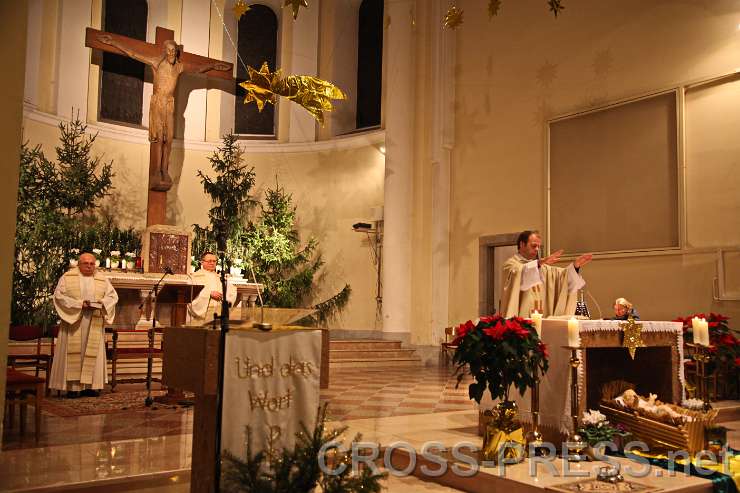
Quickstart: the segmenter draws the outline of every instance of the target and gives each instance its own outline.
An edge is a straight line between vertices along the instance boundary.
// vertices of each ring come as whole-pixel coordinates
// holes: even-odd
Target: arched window
[[[145,68],[144,64],[130,58],[111,53],[104,52],[103,56],[100,95],[99,119],[141,125],[142,121],[142,105]],[[146,41],[148,6],[146,0],[105,0],[103,30]]]
[[[271,71],[276,70],[277,58],[277,45],[278,19],[274,12],[267,6],[255,4],[238,21],[238,36],[237,47],[240,58],[246,65],[258,70],[266,60]],[[243,65],[237,61],[237,82],[235,104],[235,115],[234,130],[235,134],[260,135],[275,135],[275,109],[273,105],[267,103],[260,114],[255,103],[244,104],[245,90],[237,84],[246,80],[248,76],[247,71]]]
[[[381,125],[382,58],[383,44],[383,0],[363,0],[359,10],[358,33],[358,60],[356,126],[359,129]]]

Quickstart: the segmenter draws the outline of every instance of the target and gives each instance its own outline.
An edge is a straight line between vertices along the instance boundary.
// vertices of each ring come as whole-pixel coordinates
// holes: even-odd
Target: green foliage
[[[276,183],[275,189],[266,189],[264,201],[260,203],[260,217],[254,222],[247,220],[247,211],[258,202],[248,199],[248,188],[234,191],[240,197],[228,197],[229,203],[236,204],[243,215],[231,217],[225,247],[227,268],[233,265],[245,268],[246,275],[251,277],[252,268],[257,280],[265,286],[262,295],[265,306],[285,308],[305,307],[311,300],[316,287],[315,278],[324,263],[318,251],[318,241],[312,237],[302,245],[296,225],[296,209],[292,201],[292,196]],[[352,288],[346,284],[340,292],[315,306],[318,313],[301,321],[305,325],[325,324],[347,305]],[[213,219],[221,216],[211,213],[211,226],[206,228],[194,224],[194,237],[192,247],[193,255],[197,260],[204,251],[217,251],[217,223]],[[224,140],[227,151],[219,150],[222,155],[239,156],[235,143],[226,136]],[[251,186],[254,182],[254,172],[239,164],[232,166],[234,170],[239,169]],[[224,162],[223,156],[213,156],[210,162]],[[236,170],[231,181],[237,181]]]
[[[238,230],[242,222],[242,218],[255,203],[249,196],[249,192],[254,184],[255,176],[253,168],[249,170],[243,163],[242,152],[237,143],[236,135],[228,134],[223,137],[223,143],[209,159],[212,167],[216,174],[215,178],[210,177],[199,170],[198,174],[205,192],[210,196],[213,205],[209,212],[211,226],[207,234],[220,246],[219,250],[225,249],[227,239],[231,238]]]
[[[352,473],[350,453],[328,445],[333,442],[340,447],[338,437],[346,431],[346,427],[327,432],[325,428],[326,416],[326,405],[320,410],[315,429],[311,432],[302,424],[303,431],[296,434],[296,442],[293,450],[284,450],[276,457],[271,457],[264,451],[253,453],[251,443],[251,430],[247,428],[247,450],[245,459],[238,458],[228,452],[224,452],[223,463],[222,489],[227,492],[260,493],[308,493],[314,491],[317,486],[325,493],[351,493],[356,492],[379,493],[381,489],[380,481],[386,477],[388,473],[380,473],[369,467],[360,468],[357,475]],[[320,455],[322,448],[337,452],[325,458],[326,462],[336,473],[332,475],[324,474],[319,466]],[[361,442],[361,436],[356,434],[354,441]]]
[[[499,315],[480,318],[476,323],[469,321],[459,326],[457,330],[458,338],[452,343],[458,346],[454,355],[453,361],[457,366],[459,386],[466,372],[470,373],[476,381],[469,386],[469,397],[479,403],[485,391],[489,391],[493,399],[509,400],[509,391],[513,386],[522,395],[548,370],[547,349],[538,336],[531,322],[520,317],[504,318]]]
[[[141,247],[138,234],[132,229],[122,231],[115,227],[110,220],[100,220],[94,215],[98,202],[111,190],[112,163],[103,163],[100,156],[90,157],[96,136],[86,134],[86,125],[77,120],[59,124],[60,145],[56,147],[57,162],[47,159],[40,146],[31,147],[25,142],[21,147],[20,172],[17,214],[11,319],[13,324],[36,324],[48,326],[56,322],[57,318],[51,300],[57,281],[67,268],[69,259],[76,257],[72,250],[99,248],[106,254],[111,250],[122,249],[137,250]]]

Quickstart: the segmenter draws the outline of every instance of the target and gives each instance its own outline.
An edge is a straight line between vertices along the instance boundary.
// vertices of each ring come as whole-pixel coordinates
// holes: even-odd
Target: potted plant
[[[119,268],[121,260],[121,252],[117,250],[114,250],[110,252],[111,258],[111,268],[115,269]]]
[[[133,270],[135,267],[135,260],[136,254],[133,252],[126,252],[125,255],[125,268],[128,270]]]
[[[516,420],[516,405],[510,398],[510,393],[513,388],[523,396],[527,389],[531,388],[548,369],[547,348],[538,336],[534,326],[530,321],[519,317],[505,318],[495,315],[465,322],[457,328],[458,336],[452,344],[457,346],[453,360],[457,366],[458,386],[466,374],[470,374],[474,380],[468,387],[469,397],[479,403],[486,390],[490,392],[492,399],[500,401],[493,413],[493,418],[486,428],[483,447],[484,460],[497,460],[505,438],[514,439],[523,445],[523,439],[513,435],[516,430],[522,431]]]
[[[597,410],[591,410],[584,412],[578,432],[585,440],[590,447],[585,451],[592,459],[597,460],[604,456],[607,443],[616,443],[616,439],[626,436],[627,432],[622,426],[621,430],[618,424],[616,428],[610,424],[606,416]]]

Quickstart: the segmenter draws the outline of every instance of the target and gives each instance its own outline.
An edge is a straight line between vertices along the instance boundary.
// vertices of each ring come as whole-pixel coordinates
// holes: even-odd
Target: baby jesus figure
[[[647,399],[640,396],[632,389],[628,389],[615,399],[618,404],[624,408],[632,409],[641,415],[663,422],[675,425],[685,423],[693,419],[689,416],[678,412],[672,407],[658,400],[656,394],[650,394]]]

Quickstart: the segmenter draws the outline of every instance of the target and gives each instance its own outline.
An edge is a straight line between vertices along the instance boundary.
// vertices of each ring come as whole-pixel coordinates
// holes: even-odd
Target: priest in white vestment
[[[576,292],[586,284],[578,272],[581,267],[591,261],[592,255],[586,254],[579,257],[571,264],[565,268],[555,266],[563,252],[560,250],[544,258],[539,258],[539,250],[542,242],[540,234],[536,231],[524,231],[519,236],[517,241],[518,253],[506,261],[503,266],[502,278],[501,315],[508,318],[514,316],[529,317],[535,309],[545,317],[551,316],[574,315],[577,299]]]
[[[216,272],[217,256],[210,252],[205,252],[201,257],[201,269],[197,271],[191,276],[193,284],[204,286],[197,296],[188,306],[188,312],[190,317],[189,324],[198,326],[210,323],[214,320],[214,314],[220,314],[222,305],[223,295],[220,275]],[[227,280],[227,287],[226,300],[231,306],[236,299],[237,293],[236,288]]]
[[[118,295],[106,276],[96,271],[95,256],[90,253],[84,253],[79,256],[78,266],[68,271],[60,278],[54,294],[54,306],[61,321],[56,350],[51,369],[49,387],[53,389],[66,391],[73,397],[80,391],[85,395],[97,395],[107,382],[106,360],[104,334],[104,325],[112,323],[115,316],[115,307],[118,301]]]

